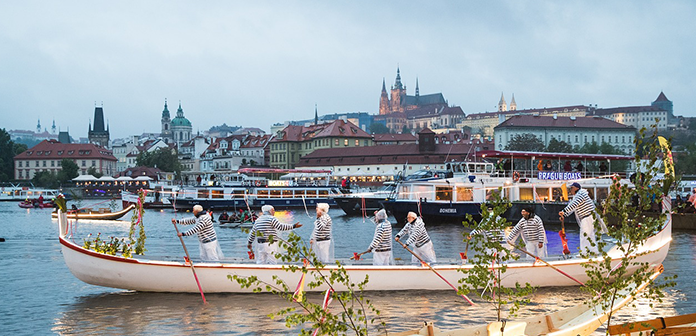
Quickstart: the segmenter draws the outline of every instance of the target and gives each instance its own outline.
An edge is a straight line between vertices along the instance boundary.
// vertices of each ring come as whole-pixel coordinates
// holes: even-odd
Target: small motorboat
[[[45,202],[44,202],[23,201],[18,204],[19,207],[24,208],[51,208],[55,207],[55,203],[53,201]]]

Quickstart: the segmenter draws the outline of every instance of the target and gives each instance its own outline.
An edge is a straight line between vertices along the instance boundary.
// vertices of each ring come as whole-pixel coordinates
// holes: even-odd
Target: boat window
[[[281,191],[276,189],[271,189],[269,192],[271,198],[280,198],[281,196]]]
[[[316,198],[317,194],[317,191],[315,190],[307,190],[306,193],[306,197],[309,198]]]
[[[534,188],[519,188],[519,200],[522,201],[532,201],[534,200],[533,189]]]
[[[450,187],[436,187],[435,199],[437,200],[444,201],[451,201],[452,199],[452,188]]]
[[[552,188],[552,193],[553,197],[552,201],[556,202],[560,202],[567,201],[567,197],[565,200],[563,197],[562,188],[558,187],[554,188]]]
[[[298,198],[302,198],[305,197],[305,190],[295,190],[294,193],[294,197]]]
[[[606,188],[597,188],[596,192],[596,196],[595,200],[599,203],[605,201],[608,197],[609,190]]]
[[[499,194],[499,190],[496,188],[490,188],[486,189],[486,201],[490,201],[493,200],[494,196],[495,195]]]
[[[208,196],[209,190],[205,189],[199,189],[198,192],[198,198],[208,198]]]
[[[236,189],[234,190],[233,190],[230,196],[232,198],[244,198],[244,190]]]
[[[318,190],[318,194],[321,196],[328,196],[328,190]]]
[[[219,199],[224,197],[223,190],[211,190],[211,198],[215,199]]]
[[[265,189],[260,189],[262,190],[258,190],[257,193],[258,194],[257,197],[260,198],[268,198],[269,196],[269,191]]]
[[[457,195],[456,198],[457,201],[473,201],[473,188],[463,187],[457,187],[456,190]]]
[[[425,200],[432,199],[432,196],[433,190],[431,186],[418,185],[414,185],[413,188],[413,197],[416,199],[423,199]]]

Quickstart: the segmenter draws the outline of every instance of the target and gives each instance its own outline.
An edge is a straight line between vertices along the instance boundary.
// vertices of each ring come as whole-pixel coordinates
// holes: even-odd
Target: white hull
[[[161,261],[127,258],[105,255],[84,248],[64,238],[67,219],[62,215],[59,220],[61,231],[60,240],[65,261],[71,272],[79,279],[87,283],[100,286],[150,292],[186,292],[195,293],[199,291],[190,268],[182,262]],[[363,281],[365,275],[369,275],[369,281],[366,290],[446,290],[451,288],[427,267],[407,265],[395,266],[344,265],[353,282]],[[300,273],[285,272],[280,265],[260,265],[238,262],[195,263],[195,268],[203,290],[207,293],[224,293],[251,292],[251,289],[243,289],[235,282],[227,278],[228,275],[247,276],[255,275],[262,281],[274,283],[273,276],[277,276],[292,287],[299,282]],[[528,282],[533,286],[545,287],[552,286],[577,286],[577,283],[547,265],[539,262],[535,264],[529,263],[509,263],[503,282],[503,286],[514,286],[515,282],[524,283]],[[635,261],[658,265],[666,258],[671,240],[671,216],[668,215],[667,223],[662,231],[649,239],[641,248],[641,254]],[[550,262],[553,266],[583,283],[588,279],[582,264],[591,261],[584,259],[571,259]],[[458,270],[473,267],[466,265],[435,265],[434,268],[451,283],[455,283],[465,275]],[[322,291],[326,288],[320,287],[306,290]],[[618,262],[620,255],[615,255],[614,264]]]

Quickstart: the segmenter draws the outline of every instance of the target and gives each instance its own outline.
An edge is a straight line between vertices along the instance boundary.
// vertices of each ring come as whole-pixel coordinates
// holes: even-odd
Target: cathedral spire
[[[40,119],[37,119],[37,133],[40,133],[41,132],[41,128]]]
[[[500,100],[498,104],[498,112],[503,112],[508,110],[507,108],[507,104],[504,97],[504,95],[501,91],[501,96]]]
[[[56,128],[55,119],[53,119],[52,128],[52,133],[55,134],[56,132]]]
[[[382,94],[386,94],[386,87],[385,78],[383,77],[382,93]]]
[[[512,95],[512,99],[510,105],[510,110],[513,111],[517,110],[517,105],[515,101],[514,92]]]
[[[419,96],[419,89],[418,76],[416,79],[415,94],[415,96]]]
[[[400,69],[397,65],[397,73],[395,82],[394,89],[402,89],[403,87],[401,80],[400,71]]]
[[[167,101],[166,97],[165,99],[164,108],[162,112],[162,119],[169,119],[170,117],[170,113],[168,109]]]
[[[314,124],[317,125],[318,125],[318,114],[317,105],[315,102],[315,117]]]

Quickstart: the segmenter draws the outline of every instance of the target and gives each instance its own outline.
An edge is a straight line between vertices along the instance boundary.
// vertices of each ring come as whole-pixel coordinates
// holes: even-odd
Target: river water
[[[266,315],[291,306],[286,301],[270,294],[206,294],[209,304],[203,305],[199,294],[141,293],[94,286],[82,282],[73,276],[64,263],[57,237],[57,222],[50,219],[50,209],[20,209],[15,202],[1,202],[0,207],[0,237],[7,239],[0,243],[2,303],[0,307],[0,334],[25,335],[60,334],[153,335],[185,335],[218,334],[252,335],[297,334],[299,329],[286,329],[284,321],[271,319]],[[382,313],[382,319],[387,325],[388,331],[400,331],[419,327],[423,321],[434,321],[438,328],[451,329],[495,319],[491,305],[471,297],[480,304],[471,307],[452,291],[400,291],[396,292],[367,292],[367,296]],[[650,309],[650,303],[639,300],[636,306],[624,308],[617,316],[617,321],[631,321],[696,312],[696,259],[694,255],[696,232],[676,231],[665,265],[665,275],[678,274],[677,286],[667,290],[665,301]],[[339,209],[331,209],[336,257],[348,257],[367,248],[374,234],[374,225],[361,217],[348,217]],[[147,256],[184,256],[183,250],[170,222],[170,218],[186,216],[168,211],[151,210],[144,214],[147,236]],[[532,303],[520,311],[520,317],[549,312],[581,303],[587,296],[576,287],[541,288],[531,297]],[[434,242],[438,258],[454,258],[465,249],[462,237],[463,227],[458,225],[435,225],[427,222],[427,228]],[[127,236],[130,214],[123,221],[79,222],[74,227],[74,241],[79,242],[90,233],[105,236]],[[217,231],[225,256],[246,257],[246,234],[237,229],[218,228]],[[314,220],[304,211],[276,213],[283,222],[300,222],[305,225],[295,231],[301,236],[309,238]],[[547,227],[550,253],[561,250],[556,227]],[[187,237],[186,242],[192,256],[199,255],[196,237]],[[577,226],[567,228],[571,246],[577,246],[578,233]],[[410,261],[409,252],[396,248],[395,257]],[[309,294],[310,300],[320,301],[320,294]]]

